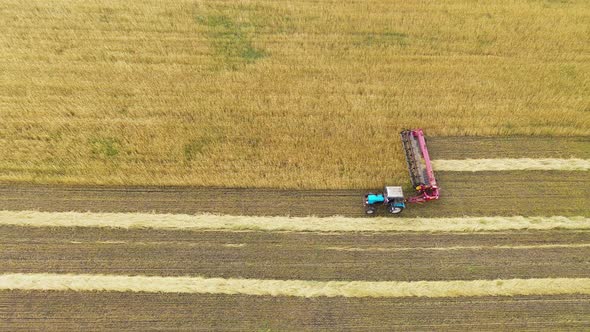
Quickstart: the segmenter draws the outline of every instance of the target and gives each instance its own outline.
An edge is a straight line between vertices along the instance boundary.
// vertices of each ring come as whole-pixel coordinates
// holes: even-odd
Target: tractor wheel
[[[403,208],[402,207],[398,207],[391,205],[390,205],[388,209],[388,211],[392,214],[400,214],[403,210]]]
[[[373,215],[375,213],[376,209],[373,207],[368,207],[365,209],[365,213],[368,215]]]

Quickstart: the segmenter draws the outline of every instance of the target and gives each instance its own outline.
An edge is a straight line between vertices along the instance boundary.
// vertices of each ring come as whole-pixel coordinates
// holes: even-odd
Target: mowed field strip
[[[34,211],[0,211],[0,225],[39,227],[99,227],[122,228],[146,228],[180,230],[270,231],[323,232],[398,232],[402,231],[445,232],[465,232],[527,229],[532,230],[563,229],[590,229],[590,218],[581,216],[571,217],[558,216],[542,217],[469,217],[447,218],[375,218],[371,219],[338,217],[317,218],[313,217],[262,217],[207,215],[182,215],[160,214],[123,213],[38,212]]]
[[[346,282],[336,281],[324,282],[304,280],[227,279],[223,278],[122,276],[106,275],[70,275],[48,274],[0,274],[0,290],[44,290],[67,291],[104,291],[170,293],[238,294],[265,296],[327,297],[456,297],[487,296],[543,295],[578,294],[590,294],[590,278],[559,278],[458,281],[428,281],[408,282],[386,281],[379,282],[363,281],[352,281]]]
[[[336,281],[430,281],[552,278],[583,278],[590,275],[590,231],[568,230],[477,232],[473,233],[425,232],[343,232],[337,233],[313,232],[189,231],[175,230],[69,227],[46,228],[8,226],[0,226],[0,251],[1,273],[39,273],[167,276],[198,276],[206,278],[243,278],[252,279]]]
[[[460,159],[503,159],[507,158],[514,159],[526,158],[537,159],[568,159],[573,158],[590,160],[590,137],[552,137],[548,136],[542,137],[520,136],[494,137],[460,136],[462,137],[433,137],[429,134],[428,139],[428,148],[432,158],[453,160]]]
[[[2,291],[0,302],[0,327],[6,330],[54,330],[58,331],[102,329],[119,330],[194,330],[196,326],[208,329],[260,331],[277,331],[390,330],[430,331],[435,330],[493,330],[506,329],[524,331],[534,331],[585,330],[590,322],[590,295],[513,296],[449,298],[405,297],[401,298],[285,297],[209,294],[163,293],[35,291]]]
[[[569,308],[586,304],[584,281],[587,275],[587,217],[499,217],[510,224],[550,227],[535,231],[526,227],[520,231],[483,230],[452,233],[442,230],[438,236],[431,231],[404,233],[376,230],[381,222],[398,222],[391,218],[261,218],[267,223],[274,219],[284,221],[278,225],[283,228],[293,222],[309,221],[316,230],[287,231],[268,229],[240,229],[239,216],[182,215],[172,223],[191,224],[190,217],[202,218],[201,223],[207,223],[207,217],[221,217],[214,225],[222,229],[198,229],[145,227],[143,215],[157,217],[147,221],[156,223],[176,215],[145,213],[58,213],[31,211],[2,211],[0,220],[13,220],[14,214],[22,214],[18,219],[27,223],[41,218],[47,227],[25,226],[12,223],[0,225],[5,236],[0,243],[1,258],[5,263],[0,273],[23,288],[0,291],[0,298],[12,298],[13,294],[20,294],[21,299],[37,298],[39,293],[52,298],[73,296],[96,299],[99,293],[114,299],[123,294],[122,303],[131,303],[137,294],[150,294],[146,301],[159,301],[164,293],[174,297],[175,302],[159,303],[163,311],[182,302],[178,295],[190,296],[191,305],[206,300],[218,310],[229,312],[231,303],[241,298],[244,304],[275,298],[274,308],[290,308],[299,321],[309,303],[295,300],[327,299],[372,299],[362,305],[375,311],[401,299],[435,299],[443,304],[454,298],[458,308],[480,297],[489,303],[488,310],[499,304],[488,297],[509,298],[521,296],[520,302],[538,300],[525,309],[509,306],[517,311],[495,321],[504,323],[507,316],[518,322],[526,317],[546,325],[547,316],[539,316],[537,308],[548,308],[559,295]],[[88,193],[104,193],[107,202],[118,200],[126,205],[125,196],[161,194],[163,189],[123,188],[118,199],[109,188],[81,188],[69,192],[78,195],[76,204],[92,206],[86,198]],[[420,311],[431,318],[430,327],[447,321],[452,315],[433,315],[441,309],[431,302],[427,306],[398,308],[407,312],[399,317],[409,317]],[[349,225],[336,223],[343,231],[317,230],[317,221],[356,221],[354,227],[365,221],[373,231],[356,231]],[[24,196],[40,193],[67,203],[70,196],[50,187],[22,187]],[[584,310],[571,310],[568,322],[555,317],[552,324],[559,327],[584,325]],[[178,284],[160,283],[161,278],[197,278],[198,286],[182,284],[184,291],[206,290],[210,293],[178,292]],[[122,290],[127,282],[139,286],[139,278],[132,282],[125,277],[154,278],[155,286],[142,283],[155,292]],[[20,318],[9,312],[0,315],[11,320],[3,326],[12,327],[37,314],[16,308]],[[276,318],[268,319],[272,325],[286,328],[303,326],[279,314]],[[263,320],[251,311],[240,311],[245,324],[252,326]],[[436,227],[465,218],[407,218],[400,221],[444,221]],[[483,311],[456,320],[456,324],[470,324],[489,314]],[[157,204],[173,204],[175,198],[190,193],[178,187],[176,193]],[[72,321],[68,313],[60,313],[59,305],[50,311],[65,324]],[[114,224],[126,215],[138,217],[120,227],[104,226],[103,222]],[[470,217],[468,223],[485,225],[499,219]],[[100,225],[77,227],[75,220],[83,222],[87,214]],[[392,326],[393,321],[381,321],[374,318],[364,326]],[[204,315],[183,320],[213,326]],[[166,317],[156,319],[154,326],[171,326]],[[568,231],[557,224],[571,225],[571,220],[582,225]],[[92,321],[92,311],[84,309],[84,317]],[[459,237],[448,243],[440,237]],[[449,250],[431,249],[434,243]],[[35,279],[37,290],[27,289]],[[454,289],[469,291],[452,295]],[[387,251],[393,245],[403,250]],[[293,293],[287,293],[289,284],[294,287]],[[573,288],[561,288],[560,281]],[[48,279],[29,276],[54,276]],[[231,218],[234,222],[226,223],[225,217]],[[161,293],[163,287],[173,292]],[[324,197],[335,197],[328,191]],[[518,251],[510,246],[523,246]],[[20,276],[29,281],[20,283]],[[352,282],[356,288],[346,288]],[[358,321],[348,326],[360,326]],[[295,284],[280,283],[293,280]],[[493,326],[491,318],[486,326]],[[232,293],[237,288],[243,292]]]
[[[49,212],[65,212],[69,211],[88,212],[135,212],[169,214],[201,214],[206,213],[228,215],[269,216],[330,216],[365,217],[361,199],[366,192],[383,190],[378,187],[374,188],[347,190],[294,190],[272,189],[170,187],[148,186],[86,186],[64,185],[38,185],[6,183],[0,185],[0,210],[37,210]],[[472,172],[435,172],[441,189],[441,200],[421,205],[415,204],[403,212],[406,217],[514,216],[590,216],[590,195],[586,192],[590,184],[590,178],[585,171],[494,171]],[[390,179],[383,179],[384,183],[394,184]],[[406,188],[405,192],[409,194],[413,188]],[[378,213],[387,214],[384,209]]]

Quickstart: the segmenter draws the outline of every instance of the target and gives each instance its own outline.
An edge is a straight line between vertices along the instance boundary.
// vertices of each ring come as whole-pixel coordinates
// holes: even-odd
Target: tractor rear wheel
[[[395,206],[394,205],[390,205],[388,209],[388,211],[392,214],[398,214],[402,212],[404,208]]]

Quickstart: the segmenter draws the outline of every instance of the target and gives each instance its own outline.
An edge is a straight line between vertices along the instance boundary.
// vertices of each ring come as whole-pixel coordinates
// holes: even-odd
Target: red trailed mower
[[[411,181],[413,186],[418,193],[414,196],[404,198],[403,192],[401,186],[386,186],[382,194],[369,193],[365,195],[364,204],[366,214],[374,214],[378,205],[384,205],[388,207],[388,211],[393,214],[400,214],[406,206],[405,203],[421,203],[439,198],[439,189],[434,174],[423,131],[422,129],[415,129],[413,130],[404,130],[400,133],[403,147],[405,153]]]

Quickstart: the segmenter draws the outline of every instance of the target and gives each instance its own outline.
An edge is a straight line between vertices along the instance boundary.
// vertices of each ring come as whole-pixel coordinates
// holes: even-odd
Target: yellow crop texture
[[[462,135],[529,135],[590,136],[590,7],[587,1],[401,1],[382,0],[348,1],[157,1],[82,0],[28,1],[4,0],[0,4],[0,180],[98,184],[158,184],[257,187],[340,188],[375,187],[408,179],[397,133],[403,128],[421,127],[431,136]]]

